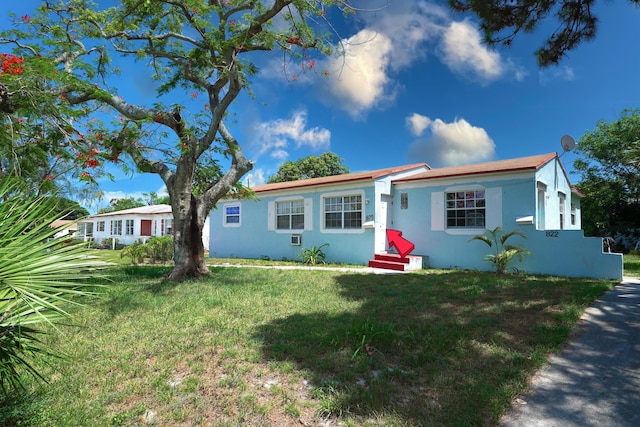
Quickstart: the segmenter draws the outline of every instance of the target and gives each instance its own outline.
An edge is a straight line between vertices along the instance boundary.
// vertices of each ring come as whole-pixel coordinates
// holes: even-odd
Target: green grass
[[[606,281],[436,270],[399,275],[374,275],[343,272],[212,267],[212,276],[203,282],[189,281],[177,284],[162,280],[170,266],[113,266],[112,280],[106,293],[88,307],[74,309],[74,323],[47,337],[55,351],[64,353],[67,358],[36,361],[50,384],[28,383],[27,391],[0,403],[0,426],[142,425],[289,426],[318,425],[323,418],[336,418],[346,426],[485,425],[494,423],[508,407],[513,396],[526,390],[529,377],[567,337],[584,308],[613,284]]]
[[[626,254],[623,256],[624,264],[624,272],[625,276],[631,277],[640,278],[640,255],[634,255]]]

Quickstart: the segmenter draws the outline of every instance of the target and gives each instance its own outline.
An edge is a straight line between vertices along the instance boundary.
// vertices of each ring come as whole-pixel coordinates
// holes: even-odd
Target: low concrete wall
[[[511,266],[530,273],[577,277],[588,277],[617,280],[621,280],[623,275],[623,258],[621,254],[603,252],[601,238],[585,237],[582,230],[550,230],[546,231],[536,230],[532,227],[522,227],[522,231],[526,234],[527,239],[512,238],[507,242],[520,245],[531,251],[531,255],[526,256],[523,262],[514,261]]]

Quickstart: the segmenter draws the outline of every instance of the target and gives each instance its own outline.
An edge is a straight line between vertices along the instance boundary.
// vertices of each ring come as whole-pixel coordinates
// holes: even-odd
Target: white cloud
[[[343,40],[344,56],[330,59],[326,68],[330,70],[329,87],[330,97],[329,101],[334,105],[338,105],[355,118],[378,103],[387,96],[385,92],[389,85],[390,81],[386,71],[390,62],[390,54],[393,47],[390,39],[383,34],[368,30],[362,30],[351,38]]]
[[[457,119],[451,123],[447,123],[440,119],[430,120],[428,127],[430,133],[428,137],[415,141],[409,148],[409,158],[427,162],[432,166],[450,166],[461,165],[490,160],[495,157],[495,143],[483,128],[473,126],[464,119]]]
[[[541,85],[545,85],[555,80],[568,81],[572,81],[576,79],[574,68],[567,66],[560,66],[555,68],[540,70],[539,73],[539,81]]]
[[[331,132],[325,128],[315,127],[307,129],[307,113],[303,110],[294,111],[290,119],[279,119],[267,122],[259,123],[255,126],[254,131],[255,139],[253,143],[257,145],[258,156],[268,153],[270,157],[280,160],[285,160],[288,156],[288,150],[292,144],[297,148],[305,147],[309,147],[314,150],[327,150],[330,146]]]
[[[425,2],[391,2],[386,5],[381,13],[362,13],[366,27],[351,37],[342,40],[341,45],[344,55],[324,62],[320,65],[330,72],[329,78],[325,79],[329,87],[325,102],[338,106],[354,118],[360,118],[372,108],[379,107],[394,100],[400,84],[392,78],[396,72],[426,58],[428,51],[423,45],[443,32],[441,23],[445,18],[447,12],[443,9]]]
[[[260,185],[266,183],[265,173],[262,168],[257,168],[249,172],[242,180],[243,184],[252,187]]]
[[[430,54],[435,55],[452,71],[466,78],[485,84],[510,75],[519,82],[526,76],[526,72],[511,60],[502,58],[499,53],[488,49],[481,41],[481,35],[475,25],[467,20],[454,22],[447,8],[421,0],[372,3],[371,10],[384,3],[380,13],[363,13],[356,15],[364,27],[359,32],[343,39],[336,49],[344,54],[337,57],[317,60],[313,71],[300,72],[304,64],[277,60],[273,60],[261,67],[261,76],[267,78],[290,79],[292,74],[297,74],[296,84],[318,85],[319,99],[335,108],[341,109],[355,119],[360,119],[374,108],[383,108],[394,101],[402,86],[396,78],[399,72],[427,59]],[[320,77],[320,69],[330,72],[327,78]]]
[[[406,123],[409,128],[411,132],[414,136],[421,136],[428,127],[432,122],[432,121],[429,117],[421,115],[417,113],[413,113],[412,115],[406,118]]]
[[[470,22],[466,20],[459,22],[451,22],[445,31],[441,42],[442,56],[443,62],[452,70],[463,75],[470,75],[478,78],[484,82],[489,82],[495,80],[500,77],[505,73],[505,66],[500,56],[497,52],[491,51],[481,43],[481,35],[474,25]]]

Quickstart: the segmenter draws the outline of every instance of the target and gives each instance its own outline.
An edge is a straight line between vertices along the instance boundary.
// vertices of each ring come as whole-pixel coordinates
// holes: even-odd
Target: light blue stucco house
[[[603,252],[601,238],[585,238],[581,229],[580,193],[572,187],[556,152],[522,158],[462,166],[432,169],[425,163],[385,169],[252,187],[258,200],[226,200],[210,213],[210,257],[262,258],[298,260],[301,249],[328,244],[323,248],[328,262],[385,266],[384,254],[395,254],[399,245],[389,241],[387,230],[397,230],[412,246],[411,256],[404,260],[391,259],[408,264],[402,269],[415,268],[417,258],[421,267],[487,270],[492,266],[483,259],[490,249],[481,242],[468,239],[500,225],[505,231],[520,230],[527,238],[513,237],[508,242],[523,246],[532,253],[521,262],[514,260],[511,266],[528,273],[613,279],[622,279],[622,255]]]

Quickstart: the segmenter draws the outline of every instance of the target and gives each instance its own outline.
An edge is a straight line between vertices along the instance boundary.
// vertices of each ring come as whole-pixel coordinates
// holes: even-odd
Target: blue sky
[[[297,73],[298,65],[290,64],[289,73],[299,74],[295,81],[284,76],[282,54],[265,55],[258,61],[260,72],[253,82],[255,99],[242,95],[232,107],[235,120],[231,128],[249,158],[255,161],[255,168],[247,177],[252,185],[259,184],[275,173],[282,162],[330,151],[337,153],[353,172],[421,162],[437,167],[511,158],[551,152],[562,152],[559,139],[567,133],[577,140],[586,132],[593,130],[598,120],[613,121],[626,108],[639,107],[640,33],[640,10],[627,1],[599,2],[595,9],[600,22],[596,39],[581,45],[557,66],[542,70],[537,66],[533,52],[553,29],[553,22],[546,23],[533,34],[518,37],[511,48],[492,50],[483,45],[473,16],[454,14],[441,2],[395,0],[381,11],[357,13],[355,20],[345,22],[340,14],[336,26],[346,48],[346,56],[336,59],[318,59],[312,71]],[[127,176],[117,172],[115,181],[104,181],[105,203],[111,198],[162,190],[162,181],[154,175]],[[150,106],[156,100],[146,78],[137,73],[125,73],[120,78],[120,94],[127,93]],[[0,23],[7,24],[7,12],[30,13],[39,2],[34,0],[3,0],[0,5]],[[561,159],[570,173],[575,153],[565,153]],[[202,101],[185,95],[186,110]],[[372,0],[366,4],[386,4],[381,0]]]

